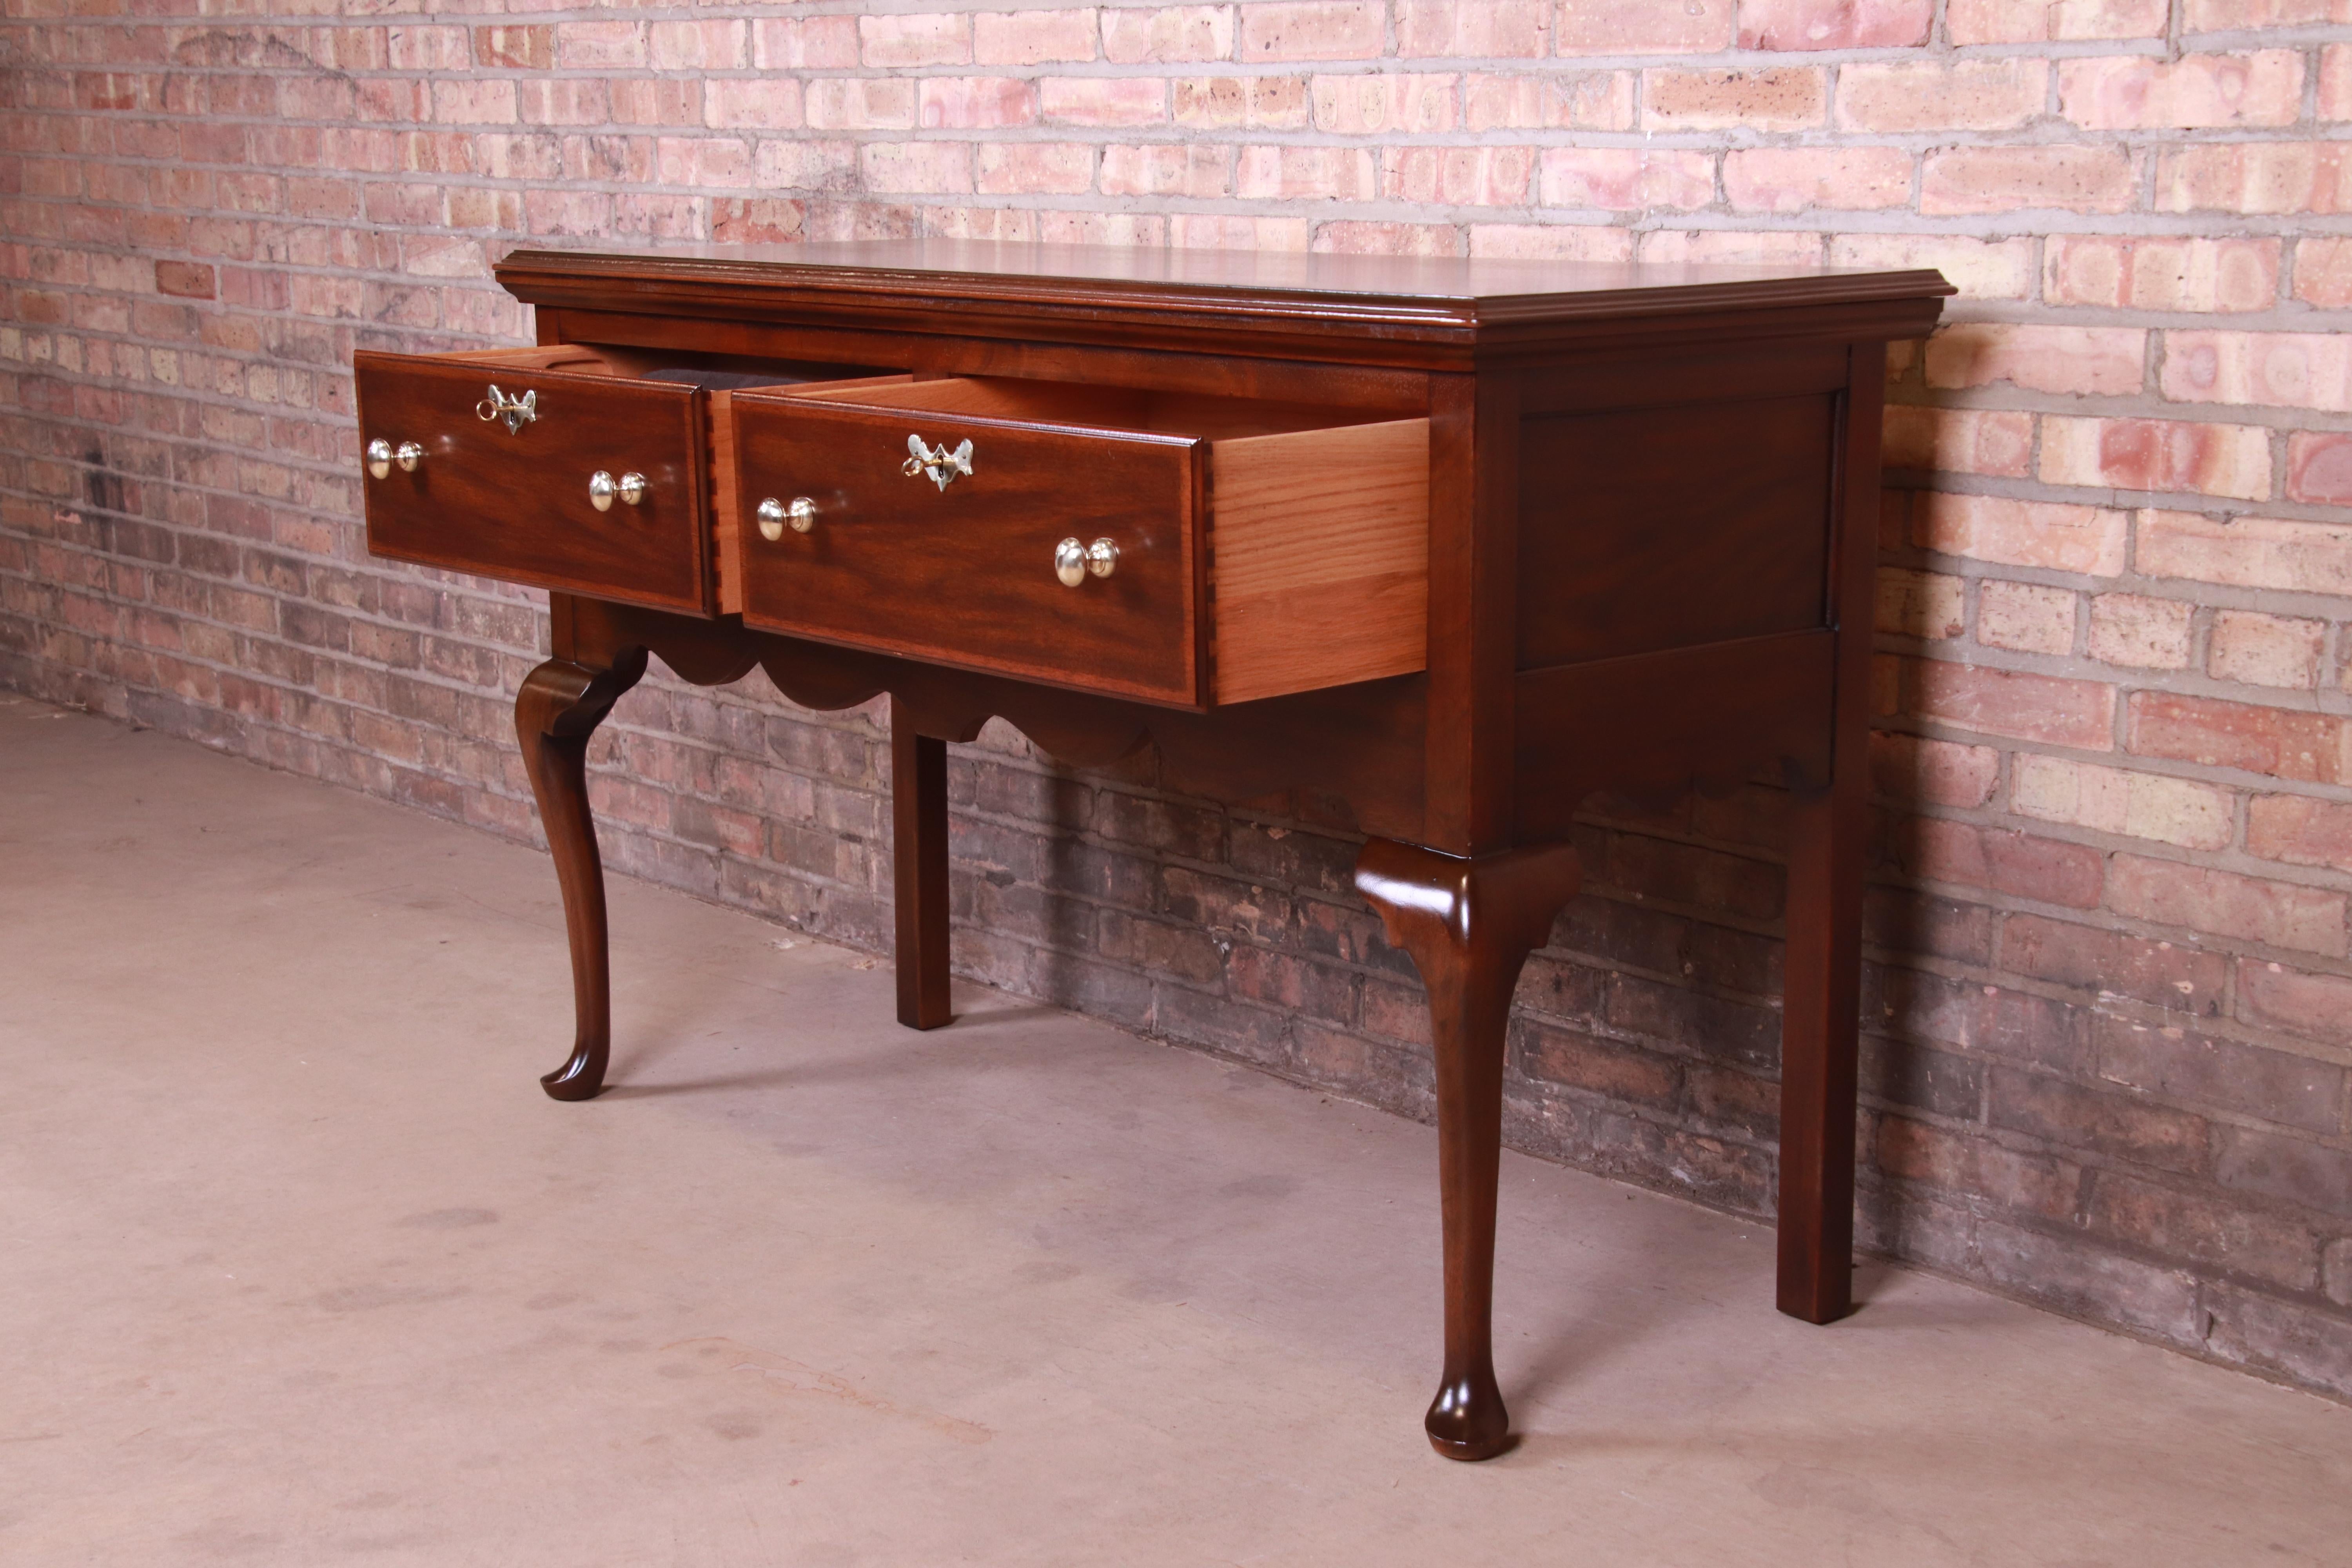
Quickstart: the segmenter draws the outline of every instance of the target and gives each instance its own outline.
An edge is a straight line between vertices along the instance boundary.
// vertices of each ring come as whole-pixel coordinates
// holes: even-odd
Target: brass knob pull
[[[624,472],[617,480],[606,470],[598,470],[590,477],[589,496],[592,503],[598,511],[609,510],[616,495],[624,502],[635,508],[642,501],[647,487],[644,475],[634,472]]]
[[[1115,572],[1121,552],[1109,538],[1098,538],[1090,544],[1084,544],[1075,537],[1063,539],[1056,546],[1054,557],[1055,573],[1064,586],[1075,588],[1081,585],[1088,575],[1099,578],[1109,578]]]
[[[805,534],[813,530],[816,517],[816,505],[811,498],[804,496],[794,499],[788,506],[772,497],[762,500],[756,510],[759,529],[762,536],[769,541],[780,540],[787,524],[795,531]]]
[[[372,476],[380,479],[387,477],[391,468],[396,464],[404,472],[415,472],[425,454],[425,449],[415,441],[402,441],[396,447],[387,439],[379,437],[369,442],[365,449],[365,466]]]
[[[972,475],[973,443],[968,437],[951,451],[943,443],[936,447],[927,445],[919,435],[910,434],[908,438],[908,458],[902,463],[902,473],[908,477],[929,477],[942,492],[955,479]]]

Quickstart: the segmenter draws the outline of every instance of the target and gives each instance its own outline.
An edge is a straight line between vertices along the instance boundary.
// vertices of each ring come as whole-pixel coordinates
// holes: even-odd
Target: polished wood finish
[[[919,733],[912,711],[894,699],[891,705],[894,894],[898,1021],[909,1027],[928,1030],[950,1023],[949,951],[950,914],[946,748],[944,741]]]
[[[1196,706],[1202,698],[1201,459],[1196,437],[1084,428],[967,414],[926,419],[887,404],[742,391],[731,399],[740,514],[750,518],[762,499],[813,498],[818,512],[814,527],[769,542],[752,531],[740,533],[743,613],[747,626],[1150,700]],[[1114,537],[1120,553],[1114,575],[1067,587],[1053,571],[1058,540]],[[932,444],[974,442],[973,472],[941,488],[926,476],[904,474],[910,435]]]
[[[1366,843],[1356,866],[1355,886],[1380,913],[1389,940],[1411,954],[1428,991],[1434,1041],[1444,1274],[1444,1362],[1440,1385],[1423,1423],[1433,1447],[1447,1458],[1473,1460],[1492,1457],[1508,1444],[1508,1420],[1491,1356],[1492,1300],[1504,1055],[1512,994],[1528,954],[1548,942],[1556,916],[1577,889],[1581,875],[1574,850],[1552,844],[1467,859],[1376,838]]]
[[[574,983],[575,1042],[566,1063],[540,1079],[548,1096],[561,1100],[586,1100],[601,1092],[608,1063],[611,1035],[606,912],[600,857],[587,796],[585,757],[591,737],[616,700],[642,678],[647,659],[643,649],[622,650],[600,669],[553,658],[535,668],[521,684],[516,705],[517,733],[562,889]]]
[[[639,605],[706,613],[712,607],[703,393],[699,389],[618,375],[605,355],[545,369],[530,363],[546,350],[416,358],[361,352],[354,361],[361,440],[416,441],[425,451],[416,469],[364,479],[369,549],[377,555]],[[597,470],[644,474],[648,485],[641,503],[598,511],[590,501],[589,479]],[[508,395],[537,394],[538,417],[514,430],[475,411],[493,383]]]
[[[1780,1310],[1814,1323],[1828,1322],[1850,1311],[1864,847],[1866,829],[1871,647],[1865,636],[1841,637],[1833,673],[1831,776],[1828,789],[1800,795],[1791,822],[1786,910],[1781,1080],[1781,1147],[1777,1303]],[[1859,630],[1873,624],[1880,419],[1872,399],[1856,395],[1847,401],[1842,434],[1833,612],[1841,625]],[[1884,379],[1885,347],[1874,342],[1853,347],[1850,384],[1859,389]]]
[[[518,721],[563,888],[579,990],[579,1041],[550,1093],[593,1093],[608,1050],[603,905],[583,777],[587,734],[652,654],[687,681],[718,685],[761,668],[793,702],[830,710],[890,699],[901,1019],[920,1028],[948,1021],[946,749],[1000,717],[1066,763],[1101,766],[1150,744],[1164,785],[1227,803],[1306,801],[1367,834],[1357,882],[1427,984],[1436,1057],[1446,1284],[1445,1364],[1427,1430],[1442,1454],[1481,1458],[1509,1441],[1489,1344],[1502,1046],[1514,980],[1578,880],[1566,839],[1593,791],[1637,799],[1772,777],[1793,792],[1783,1037],[1780,1307],[1820,1322],[1849,1306],[1862,823],[1884,343],[1926,333],[1950,289],[1934,273],[1598,267],[1506,261],[1115,251],[923,241],[676,253],[515,252],[498,276],[539,313],[541,345],[499,373],[563,392],[595,379],[614,411],[648,397],[639,434],[680,450],[709,493],[689,539],[659,563],[637,562],[597,531],[509,531],[476,506],[566,498],[596,463],[550,449],[538,473],[436,487],[437,514],[399,485],[368,485],[371,542],[434,563],[552,584],[552,659],[526,681]],[[485,383],[488,361],[362,359],[362,436],[454,364]],[[976,440],[975,474],[946,489],[899,473],[907,434]],[[1101,533],[1121,543],[1119,573],[1066,590],[1050,570],[1054,541]],[[814,498],[817,530],[766,542],[751,523],[760,499]]]

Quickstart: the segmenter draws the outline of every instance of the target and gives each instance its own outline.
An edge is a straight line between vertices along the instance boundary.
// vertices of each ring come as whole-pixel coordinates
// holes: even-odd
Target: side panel
[[[1427,663],[1429,430],[1425,418],[1223,440],[1211,446],[1211,546],[1216,700],[1231,703],[1419,670]]]

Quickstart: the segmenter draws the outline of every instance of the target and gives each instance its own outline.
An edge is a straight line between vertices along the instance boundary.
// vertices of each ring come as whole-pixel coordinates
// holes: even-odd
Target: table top
[[[517,248],[497,264],[498,280],[528,303],[574,304],[619,293],[637,309],[709,301],[716,296],[811,303],[935,302],[941,309],[1083,310],[1101,316],[1173,315],[1207,321],[1311,318],[1322,326],[1448,333],[1659,315],[1926,300],[1956,292],[1934,269],[1859,270],[1780,266],[1722,266],[1106,247],[922,238],[793,245],[608,247],[572,250]]]

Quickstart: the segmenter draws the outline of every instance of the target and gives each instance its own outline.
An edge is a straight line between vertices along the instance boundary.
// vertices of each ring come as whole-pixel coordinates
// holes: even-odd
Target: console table
[[[1843,272],[1089,248],[929,240],[635,253],[515,251],[496,277],[537,312],[539,348],[355,359],[368,542],[374,554],[551,589],[553,655],[522,683],[517,728],[564,896],[578,1016],[572,1058],[541,1081],[558,1100],[598,1093],[609,1047],[606,920],[583,766],[589,736],[655,655],[688,682],[726,683],[760,666],[794,702],[824,710],[890,697],[898,1018],[917,1029],[949,1022],[946,749],[997,715],[1072,765],[1109,763],[1149,740],[1181,788],[1229,803],[1307,787],[1344,799],[1367,836],[1355,882],[1425,981],[1433,1026],[1445,1290],[1444,1374],[1424,1426],[1439,1453],[1477,1460],[1508,1446],[1489,1341],[1504,1041],[1515,981],[1580,881],[1570,816],[1591,793],[1659,794],[1771,773],[1794,793],[1786,903],[1778,1306],[1818,1323],[1849,1310],[1865,731],[1885,343],[1926,335],[1951,289],[1935,271]]]

